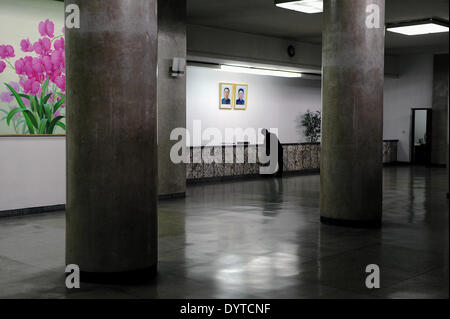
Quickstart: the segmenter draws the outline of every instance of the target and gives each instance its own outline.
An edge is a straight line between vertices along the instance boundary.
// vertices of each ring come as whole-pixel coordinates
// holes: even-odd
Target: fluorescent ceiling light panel
[[[221,66],[221,70],[224,71],[230,72],[241,73],[261,75],[275,76],[282,77],[294,78],[298,78],[302,77],[302,74],[298,72],[289,71],[273,69],[267,69],[250,67],[244,66],[222,65]]]
[[[318,13],[323,12],[323,0],[298,0],[296,1],[291,1],[287,2],[275,3],[276,6],[282,8],[296,11],[306,13]]]
[[[417,35],[430,34],[434,33],[449,32],[449,27],[434,23],[425,23],[423,24],[410,25],[404,26],[392,27],[388,27],[387,29],[388,31],[402,34],[410,36]]]

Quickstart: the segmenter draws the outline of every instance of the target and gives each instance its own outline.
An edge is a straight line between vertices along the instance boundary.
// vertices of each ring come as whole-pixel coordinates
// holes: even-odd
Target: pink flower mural
[[[23,52],[31,54],[13,61],[11,59],[16,57],[14,47],[8,44],[0,44],[0,74],[9,68],[18,76],[17,82],[5,83],[6,91],[0,93],[0,100],[8,105],[8,109],[0,109],[4,116],[0,120],[5,121],[8,126],[13,126],[17,134],[54,134],[56,127],[65,130],[64,117],[60,112],[65,106],[65,48],[64,35],[54,36],[54,23],[48,19],[39,23],[38,31],[41,36],[33,44],[29,38],[20,40],[20,48]]]

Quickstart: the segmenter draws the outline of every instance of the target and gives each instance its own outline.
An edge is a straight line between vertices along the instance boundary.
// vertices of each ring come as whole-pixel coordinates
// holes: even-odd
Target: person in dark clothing
[[[266,129],[262,129],[262,131],[261,131],[265,138],[264,140],[264,144],[266,149],[266,156],[270,156],[271,152],[270,147],[270,142],[271,138],[275,139],[277,142],[278,152],[277,157],[278,165],[278,171],[270,176],[278,177],[282,177],[283,173],[283,149],[281,144],[276,134],[271,133]]]

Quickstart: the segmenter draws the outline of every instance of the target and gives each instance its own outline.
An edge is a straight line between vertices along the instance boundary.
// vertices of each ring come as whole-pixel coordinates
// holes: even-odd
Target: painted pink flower
[[[21,83],[22,85],[25,93],[29,93],[32,89],[32,85],[34,81],[31,79],[29,79],[23,82],[22,80]]]
[[[16,56],[15,55],[14,49],[11,45],[7,45],[6,48],[8,55],[8,57],[12,58]]]
[[[47,55],[51,50],[51,42],[49,38],[42,38],[33,44],[33,48],[36,53],[40,55]]]
[[[14,48],[10,45],[0,45],[0,58],[3,59],[16,57],[15,56]]]
[[[65,91],[65,77],[66,76],[62,75],[57,77],[56,76],[55,83],[58,87],[59,88],[63,91]]]
[[[38,29],[41,36],[47,36],[51,38],[55,37],[54,36],[54,23],[48,19],[45,22],[43,21],[39,23]]]
[[[51,56],[51,61],[55,66],[59,66],[61,58],[59,52],[60,51],[54,51],[52,55]]]
[[[11,92],[7,91],[8,92],[2,92],[0,95],[0,99],[2,102],[9,103],[13,101],[14,99],[14,98]]]
[[[6,67],[6,63],[2,61],[0,61],[0,73],[2,73]]]
[[[31,93],[34,95],[38,94],[41,90],[41,86],[39,82],[38,81],[34,81],[32,84]]]
[[[56,117],[61,115],[60,111],[56,111],[53,116],[55,119]]]
[[[18,74],[22,74],[23,72],[24,63],[23,59],[18,59],[20,60],[16,60],[15,65],[16,73]]]
[[[43,71],[43,67],[42,62],[40,58],[33,58],[32,63],[32,68],[34,72],[38,73],[42,73]]]
[[[51,59],[52,58],[48,56],[44,56],[42,59],[42,63],[45,69],[46,73],[51,73],[53,69],[53,65]]]
[[[59,38],[61,39],[55,40],[54,45],[54,49],[57,50],[64,50],[65,46],[65,43],[64,38]]]
[[[23,39],[20,43],[22,51],[25,52],[33,52],[33,46],[30,41],[29,39]]]
[[[24,73],[30,78],[34,76],[34,72],[32,66],[32,59],[31,57],[27,57],[25,58]]]
[[[33,79],[29,79],[22,83],[25,94],[30,94],[34,95],[38,94],[41,90],[41,83]],[[25,103],[25,100],[24,101]]]

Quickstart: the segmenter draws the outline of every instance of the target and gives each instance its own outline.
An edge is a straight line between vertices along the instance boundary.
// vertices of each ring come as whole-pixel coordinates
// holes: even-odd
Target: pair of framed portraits
[[[244,110],[247,108],[248,98],[248,85],[244,84],[219,83],[219,109],[239,109]]]

